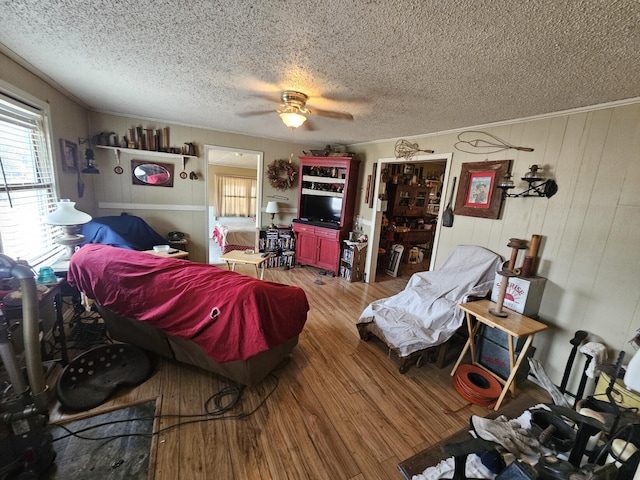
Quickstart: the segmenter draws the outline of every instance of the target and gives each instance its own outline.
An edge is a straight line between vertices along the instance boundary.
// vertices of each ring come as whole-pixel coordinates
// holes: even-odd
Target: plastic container
[[[152,247],[155,252],[165,252],[165,253],[169,251],[170,247],[169,245],[156,245]]]

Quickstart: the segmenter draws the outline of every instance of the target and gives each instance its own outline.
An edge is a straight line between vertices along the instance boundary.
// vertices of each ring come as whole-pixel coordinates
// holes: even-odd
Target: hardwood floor
[[[155,437],[155,458],[151,478],[158,480],[229,479],[273,480],[280,479],[401,479],[396,464],[468,425],[470,415],[487,415],[488,409],[474,405],[453,414],[442,413],[444,409],[457,410],[467,402],[453,389],[450,374],[452,365],[439,369],[428,363],[403,375],[398,373],[398,359],[379,341],[360,341],[355,325],[360,313],[372,300],[391,295],[404,288],[407,278],[388,278],[377,284],[348,283],[341,279],[318,275],[318,269],[305,267],[290,270],[268,269],[264,279],[299,286],[305,290],[311,307],[306,325],[290,359],[258,386],[244,389],[240,403],[226,415],[248,414],[240,419],[208,417],[209,421],[189,424],[164,431]],[[153,376],[139,387],[123,390],[111,401],[95,410],[111,409],[152,398],[160,398],[160,415],[188,415],[205,413],[205,401],[230,383],[204,371],[161,359]],[[156,424],[162,429],[194,418],[162,417]],[[527,380],[521,387],[546,401],[547,395]],[[67,418],[54,406],[51,415],[52,421]],[[238,265],[238,272],[252,274],[253,267]]]

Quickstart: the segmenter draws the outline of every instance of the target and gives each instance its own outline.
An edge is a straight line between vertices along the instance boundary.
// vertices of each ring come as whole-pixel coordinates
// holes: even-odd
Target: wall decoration
[[[59,141],[60,142],[61,158],[63,170],[65,172],[75,173],[79,172],[78,148],[77,144],[67,140],[61,138]]]
[[[365,204],[369,204],[369,200],[371,187],[372,181],[372,177],[373,176],[369,175],[367,177],[367,184],[365,192],[364,201]]]
[[[132,181],[134,185],[163,186],[161,187],[173,187],[174,179],[174,165],[169,163],[151,162],[140,160],[131,160]]]
[[[465,153],[485,155],[511,149],[526,152],[533,152],[534,148],[517,146],[511,144],[497,136],[486,132],[470,130],[458,134],[458,142],[454,143],[454,148]]]
[[[501,160],[499,161],[491,161],[467,163],[463,163],[461,167],[460,184],[455,203],[454,214],[458,215],[494,219],[499,217],[503,197],[501,190],[496,187],[499,182],[510,169],[511,160]]]
[[[374,204],[374,200],[375,184],[377,169],[377,163],[374,163],[373,166],[371,178],[371,182],[368,184],[367,195],[368,199],[367,203],[368,203],[370,208],[373,208]]]
[[[292,164],[287,160],[279,159],[281,160],[275,160],[268,166],[266,174],[272,187],[278,190],[283,190],[293,187],[296,172]]]

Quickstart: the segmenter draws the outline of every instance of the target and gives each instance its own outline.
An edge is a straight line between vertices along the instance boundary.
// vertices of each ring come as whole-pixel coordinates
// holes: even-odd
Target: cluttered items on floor
[[[552,403],[535,403],[532,397],[525,395],[508,404],[503,411],[485,417],[470,415],[468,428],[400,463],[399,469],[407,479],[422,480],[446,478],[459,479],[476,478],[480,479],[603,480],[630,480],[640,478],[640,417],[637,406],[630,407],[622,405],[618,391],[623,388],[615,379],[623,379],[625,385],[640,385],[640,372],[633,367],[633,357],[626,370],[623,366],[625,352],[620,352],[615,365],[599,365],[595,368],[610,372],[609,382],[604,390],[576,400],[572,407],[567,397],[575,396],[556,387],[538,363],[531,370],[553,399]],[[586,356],[585,369],[595,360],[590,354],[593,349],[581,349]],[[587,338],[580,330],[574,338],[583,341]],[[568,366],[574,364],[571,352]],[[566,383],[564,379],[560,386],[564,389]]]

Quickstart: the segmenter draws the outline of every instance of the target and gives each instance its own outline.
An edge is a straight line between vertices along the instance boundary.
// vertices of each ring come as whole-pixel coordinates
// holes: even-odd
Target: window
[[[243,217],[251,217],[256,216],[257,179],[249,177],[242,177],[223,175],[215,175],[216,191],[214,205],[216,217],[230,217],[234,216]]]
[[[45,216],[55,209],[56,195],[52,156],[48,148],[45,112],[0,93],[0,250],[11,258],[25,260],[32,266],[47,260],[63,250],[53,240],[59,228],[45,224]]]

